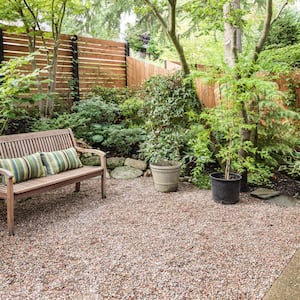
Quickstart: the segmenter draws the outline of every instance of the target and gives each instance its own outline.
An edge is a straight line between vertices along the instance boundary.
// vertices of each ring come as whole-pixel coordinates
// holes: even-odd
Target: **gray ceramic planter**
[[[177,191],[180,172],[181,164],[180,162],[172,161],[161,161],[154,163],[150,164],[150,166],[152,173],[154,184],[155,189],[160,192],[173,192]]]

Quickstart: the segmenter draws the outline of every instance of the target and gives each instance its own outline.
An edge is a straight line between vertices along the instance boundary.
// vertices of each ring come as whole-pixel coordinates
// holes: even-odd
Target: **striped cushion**
[[[81,162],[77,156],[75,148],[70,148],[65,150],[50,152],[42,152],[40,153],[42,161],[46,168],[48,174],[52,175],[55,174],[71,169],[82,167],[82,163]]]
[[[24,157],[8,159],[0,159],[0,166],[5,169],[10,171],[13,175],[13,183],[21,182],[32,178],[36,178],[41,177],[46,175],[45,166],[44,168],[39,152],[34,154],[30,155]],[[5,177],[3,175],[2,180],[2,184],[6,185]]]
[[[29,178],[37,178],[41,177],[46,176],[46,171],[41,159],[40,153],[37,153],[23,157],[24,159],[27,163],[29,170]]]
[[[68,169],[73,169],[82,167],[82,164],[80,160],[77,155],[75,148],[70,148],[68,149],[62,150],[66,156],[66,157],[68,161]]]
[[[0,166],[5,169],[9,171],[13,174],[13,183],[17,183],[29,179],[29,169],[27,163],[24,158],[13,158],[9,159],[0,159]],[[2,182],[5,186],[6,185],[6,181],[4,176],[2,176]]]

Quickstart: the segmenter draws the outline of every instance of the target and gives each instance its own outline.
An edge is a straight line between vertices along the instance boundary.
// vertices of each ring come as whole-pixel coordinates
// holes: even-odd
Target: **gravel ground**
[[[151,178],[140,178],[133,180],[108,180],[108,197],[102,201],[98,193],[98,180],[90,180],[82,183],[81,193],[73,193],[73,185],[44,195],[21,201],[15,207],[16,234],[13,238],[6,234],[6,213],[4,203],[0,202],[0,299],[194,299],[261,299],[284,268],[300,244],[300,207],[288,208],[267,204],[246,194],[242,194],[240,203],[233,205],[221,205],[212,200],[210,191],[200,190],[187,183],[180,183],[179,191],[175,193],[163,194],[154,190]]]

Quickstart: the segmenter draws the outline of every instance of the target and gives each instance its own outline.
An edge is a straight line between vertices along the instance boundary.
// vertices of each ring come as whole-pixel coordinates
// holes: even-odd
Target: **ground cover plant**
[[[75,102],[72,107],[70,112],[65,112],[61,114],[57,114],[52,118],[43,119],[45,118],[38,119],[32,127],[33,131],[61,128],[71,128],[78,139],[82,139],[91,146],[100,148],[108,153],[108,155],[132,155],[137,154],[139,144],[144,141],[145,135],[142,119],[138,116],[139,111],[142,107],[142,102],[138,99],[130,96],[129,90],[113,88],[96,87],[85,99],[79,102]]]

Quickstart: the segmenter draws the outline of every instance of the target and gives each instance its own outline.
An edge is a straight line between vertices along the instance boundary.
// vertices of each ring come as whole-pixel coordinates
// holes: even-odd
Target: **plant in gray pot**
[[[160,161],[152,163],[150,165],[154,183],[154,186],[157,191],[164,192],[173,192],[177,191],[180,173],[181,163],[177,161],[170,161],[162,160],[164,161]]]
[[[188,138],[187,138],[191,123],[189,112],[198,112],[199,104],[192,82],[184,78],[183,74],[179,72],[168,76],[156,76],[151,78],[145,82],[142,95],[145,105],[144,110],[144,114],[146,134],[146,141],[140,145],[140,152],[142,157],[149,162],[153,177],[155,189],[161,192],[173,192],[177,190],[181,167],[181,162],[182,155],[187,148]]]
[[[160,192],[173,192],[177,191],[181,169],[180,156],[178,150],[180,132],[170,132],[166,133],[162,131],[158,133],[148,133],[148,139],[144,142],[142,146],[142,150],[148,159],[153,179],[155,189]]]

